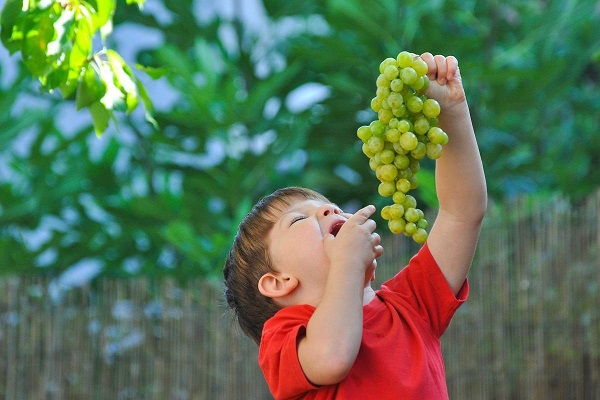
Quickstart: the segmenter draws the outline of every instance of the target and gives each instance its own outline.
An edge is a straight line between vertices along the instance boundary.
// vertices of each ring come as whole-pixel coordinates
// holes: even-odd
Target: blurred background
[[[598,257],[600,214],[600,2],[593,0],[476,1],[472,0],[371,1],[343,0],[288,2],[269,0],[146,0],[141,8],[117,1],[113,30],[105,43],[129,62],[167,71],[158,80],[136,71],[154,105],[156,125],[147,123],[143,110],[119,114],[102,135],[95,134],[90,114],[56,93],[40,93],[38,82],[23,65],[21,57],[0,46],[0,399],[270,399],[256,362],[256,346],[241,335],[221,303],[221,269],[239,222],[259,198],[282,186],[299,185],[316,189],[350,212],[368,203],[386,205],[377,193],[378,182],[362,151],[355,129],[377,117],[370,109],[380,62],[404,50],[456,56],[459,61],[488,183],[490,206],[472,273],[472,296],[458,313],[443,341],[451,399],[600,399],[600,265]],[[378,218],[387,249],[377,278],[380,282],[392,276],[418,248],[407,237],[392,237]],[[432,163],[424,162],[415,196],[433,220],[436,205]]]

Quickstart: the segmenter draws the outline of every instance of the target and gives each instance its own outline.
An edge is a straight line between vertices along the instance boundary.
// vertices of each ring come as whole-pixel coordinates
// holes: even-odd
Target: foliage
[[[152,122],[152,103],[143,85],[118,53],[105,47],[98,51],[94,50],[93,42],[96,35],[100,34],[102,43],[111,32],[116,1],[112,0],[71,1],[7,0],[1,15],[1,41],[11,53],[21,52],[24,65],[34,77],[39,79],[42,91],[51,92],[58,89],[65,99],[74,97],[77,109],[88,108],[97,134],[101,135],[108,127],[110,120],[114,118],[113,111],[125,111],[130,114],[141,100],[147,111],[147,119]],[[128,0],[128,4],[134,2],[141,6],[145,0]]]
[[[94,135],[93,121],[68,112],[78,106],[76,90],[64,101],[51,94],[38,96],[29,76],[41,76],[22,68],[15,79],[0,88],[0,272],[42,272],[53,275],[84,265],[101,265],[98,273],[121,276],[169,274],[183,280],[193,276],[217,277],[239,221],[257,199],[278,187],[294,184],[313,187],[349,210],[368,202],[378,204],[377,181],[360,150],[355,128],[375,117],[369,106],[380,61],[402,50],[456,55],[460,62],[492,197],[499,199],[523,193],[561,192],[577,197],[590,193],[599,184],[597,123],[600,119],[599,72],[600,42],[599,11],[592,0],[479,2],[467,0],[377,1],[339,0],[292,2],[265,0],[249,19],[250,11],[233,6],[235,1],[156,0],[143,8],[117,7],[113,20],[113,34],[104,38],[104,56],[120,53],[122,59],[147,66],[143,71],[166,73],[156,82],[127,75],[137,83],[144,81],[156,106],[154,127],[136,112],[113,114],[121,129],[118,135],[109,127],[100,139]],[[115,38],[120,28],[137,27],[161,39],[128,55],[120,52],[124,39]],[[432,162],[420,172],[419,197],[434,208],[435,204]],[[105,76],[85,74],[78,84],[103,86]],[[3,41],[8,10],[16,2],[8,1],[3,12]],[[28,60],[20,41],[24,67],[41,65]],[[38,52],[36,56],[57,67],[56,60]],[[72,40],[84,41],[82,32],[70,31]],[[130,44],[146,35],[127,36]],[[39,18],[48,18],[46,9],[38,11]],[[42,88],[53,80],[41,79]],[[2,41],[9,50],[15,43]],[[61,51],[75,51],[65,44]],[[30,30],[39,37],[41,30]]]

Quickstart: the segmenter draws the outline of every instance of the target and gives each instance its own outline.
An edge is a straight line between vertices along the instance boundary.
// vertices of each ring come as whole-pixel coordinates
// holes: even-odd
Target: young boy
[[[373,206],[364,207],[353,215],[347,214],[318,193],[303,188],[285,188],[262,199],[242,222],[225,266],[224,274],[228,304],[234,309],[242,329],[259,344],[259,363],[275,399],[428,399],[448,399],[440,340],[454,313],[468,296],[467,273],[473,258],[487,201],[485,179],[456,58],[425,53],[421,57],[428,64],[430,83],[427,96],[437,99],[443,109],[438,121],[450,139],[436,165],[436,187],[440,208],[427,242],[403,269],[376,291],[371,286],[378,258],[383,250],[371,216],[376,210]]]

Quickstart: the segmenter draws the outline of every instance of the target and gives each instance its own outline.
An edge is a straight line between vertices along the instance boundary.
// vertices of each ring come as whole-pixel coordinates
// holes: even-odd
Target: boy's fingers
[[[365,207],[364,207],[356,212],[351,218],[351,219],[355,219],[357,223],[362,224],[366,222],[369,218],[375,211],[375,207],[373,205],[369,205]]]
[[[437,81],[440,85],[444,85],[447,81],[448,68],[446,60],[446,57],[445,57],[441,55],[435,55],[434,58],[435,63],[437,71]]]
[[[427,75],[430,80],[435,80],[436,76],[436,71],[434,59],[432,54],[428,52],[421,54],[421,59],[427,63],[428,67],[428,71]]]
[[[459,72],[458,64],[458,60],[453,56],[448,56],[446,60],[447,68],[447,78],[448,80],[452,80]]]

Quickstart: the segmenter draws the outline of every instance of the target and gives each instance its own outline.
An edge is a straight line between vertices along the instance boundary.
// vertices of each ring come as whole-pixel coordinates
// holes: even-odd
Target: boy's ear
[[[261,294],[270,298],[277,298],[285,296],[291,293],[298,285],[298,279],[292,276],[281,274],[275,274],[270,272],[263,275],[258,282],[258,288]]]

